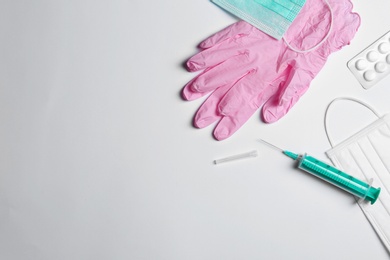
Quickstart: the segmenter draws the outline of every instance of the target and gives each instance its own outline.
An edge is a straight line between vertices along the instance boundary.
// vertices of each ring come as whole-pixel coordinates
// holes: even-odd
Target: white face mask
[[[366,181],[373,180],[373,186],[377,187],[381,187],[381,192],[374,206],[362,200],[357,201],[360,207],[384,244],[390,253],[390,114],[380,116],[376,111],[366,104],[358,100],[350,98],[339,98],[332,101],[327,108],[325,115],[325,130],[330,143],[333,148],[326,152],[327,155],[336,167],[356,177]],[[343,99],[360,103],[368,108],[377,116],[377,120],[367,126],[352,136],[336,145],[334,145],[328,133],[327,126],[327,113],[330,106],[335,101]]]

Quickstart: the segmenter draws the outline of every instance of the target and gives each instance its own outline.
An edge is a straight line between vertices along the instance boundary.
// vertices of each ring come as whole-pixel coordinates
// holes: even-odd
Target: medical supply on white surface
[[[332,184],[337,187],[342,189],[355,196],[364,200],[370,201],[371,204],[374,204],[378,197],[381,189],[372,187],[371,184],[362,181],[350,175],[307,154],[301,155],[285,150],[283,150],[261,139],[260,141],[283,153],[294,160],[298,160],[298,168]]]
[[[257,149],[252,151],[235,155],[219,159],[215,160],[214,159],[214,164],[218,164],[232,161],[237,160],[253,157],[257,157],[258,155]]]
[[[288,0],[281,1],[259,0],[251,0],[247,1],[237,0],[213,0],[211,1],[238,17],[244,20],[277,40],[283,39],[286,45],[292,50],[299,53],[311,52],[323,44],[327,39],[331,33],[333,26],[333,13],[332,8],[328,0],[323,0],[329,9],[330,15],[330,25],[327,33],[318,43],[306,49],[300,49],[293,47],[285,37],[283,36],[299,13],[306,1],[307,0],[296,0],[292,1]]]
[[[330,22],[329,26],[328,31],[321,41],[314,45],[309,48],[305,49],[299,49],[292,46],[285,37],[281,37],[283,38],[283,40],[288,47],[290,49],[298,53],[307,53],[313,51],[319,47],[327,40],[331,33],[333,29],[333,25],[334,17],[332,8],[329,2],[329,0],[323,0],[326,4],[329,10],[330,18]]]
[[[353,6],[350,0],[328,0],[334,11],[330,13],[324,1],[312,0],[307,0],[300,13],[284,36],[295,49],[306,50],[318,45],[326,37],[326,41],[313,51],[302,54],[287,46],[285,42],[276,40],[245,21],[237,22],[206,39],[199,44],[201,51],[189,59],[186,64],[190,72],[201,71],[182,89],[182,97],[186,100],[194,100],[208,95],[207,99],[196,112],[193,121],[194,127],[203,128],[215,124],[213,135],[218,140],[223,140],[233,135],[256,112],[261,108],[261,119],[267,123],[273,123],[285,116],[306,92],[310,86],[312,81],[325,65],[329,55],[348,45],[353,38],[360,25],[360,16],[352,11]],[[324,35],[330,30],[329,38]]]
[[[367,104],[359,100],[352,98],[344,97],[333,100],[328,106],[325,113],[325,119],[324,123],[327,136],[332,148],[325,153],[336,167],[351,173],[360,178],[368,180],[374,178],[374,184],[382,187],[382,192],[375,205],[369,205],[361,201],[357,201],[360,207],[385,246],[390,254],[390,114],[381,116],[371,107]],[[353,135],[336,145],[330,137],[327,124],[327,116],[330,107],[335,101],[345,100],[359,103],[371,110],[375,115],[376,120]],[[345,119],[342,121],[347,123]]]
[[[353,74],[362,86],[363,88],[368,89],[372,87],[377,83],[390,74],[390,31],[389,31],[353,58],[347,63],[348,67]]]
[[[306,1],[307,0],[279,0],[275,1],[267,0],[249,0],[245,1],[241,0],[212,0],[214,3],[233,14],[251,24],[265,33],[276,39],[280,40],[299,13]]]

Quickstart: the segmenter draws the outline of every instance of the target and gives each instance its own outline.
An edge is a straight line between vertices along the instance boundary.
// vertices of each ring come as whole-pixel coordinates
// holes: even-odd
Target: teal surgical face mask
[[[256,27],[262,31],[276,39],[280,40],[300,11],[307,0],[211,0],[216,4],[226,10]]]

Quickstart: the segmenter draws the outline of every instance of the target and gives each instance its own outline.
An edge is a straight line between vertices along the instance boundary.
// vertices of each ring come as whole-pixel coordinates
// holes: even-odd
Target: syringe
[[[294,160],[299,160],[298,168],[303,170],[332,184],[360,198],[369,201],[372,205],[376,201],[378,197],[380,192],[380,188],[374,188],[369,184],[358,179],[342,171],[307,154],[301,155],[285,150],[283,150],[261,139],[260,140],[264,143],[282,152],[286,155]]]

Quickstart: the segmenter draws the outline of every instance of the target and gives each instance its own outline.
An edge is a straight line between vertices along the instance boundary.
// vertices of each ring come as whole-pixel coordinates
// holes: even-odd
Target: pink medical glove
[[[352,12],[352,5],[350,0],[329,0],[333,15],[333,25],[329,8],[323,0],[308,0],[303,8],[286,33],[284,38],[294,49],[303,50],[309,49],[321,42],[331,29],[328,38],[313,51],[302,53],[291,50],[284,40],[277,41],[244,21],[240,21],[224,29],[205,40],[199,45],[202,50],[187,61],[188,71],[204,70],[186,85],[181,93],[185,100],[194,100],[212,92],[196,113],[194,120],[194,125],[199,128],[203,128],[219,120],[214,132],[214,137],[218,140],[226,139],[236,131],[262,106],[262,120],[268,123],[276,121],[285,115],[306,91],[313,79],[323,67],[329,55],[350,43],[360,24],[360,18],[358,14]]]

